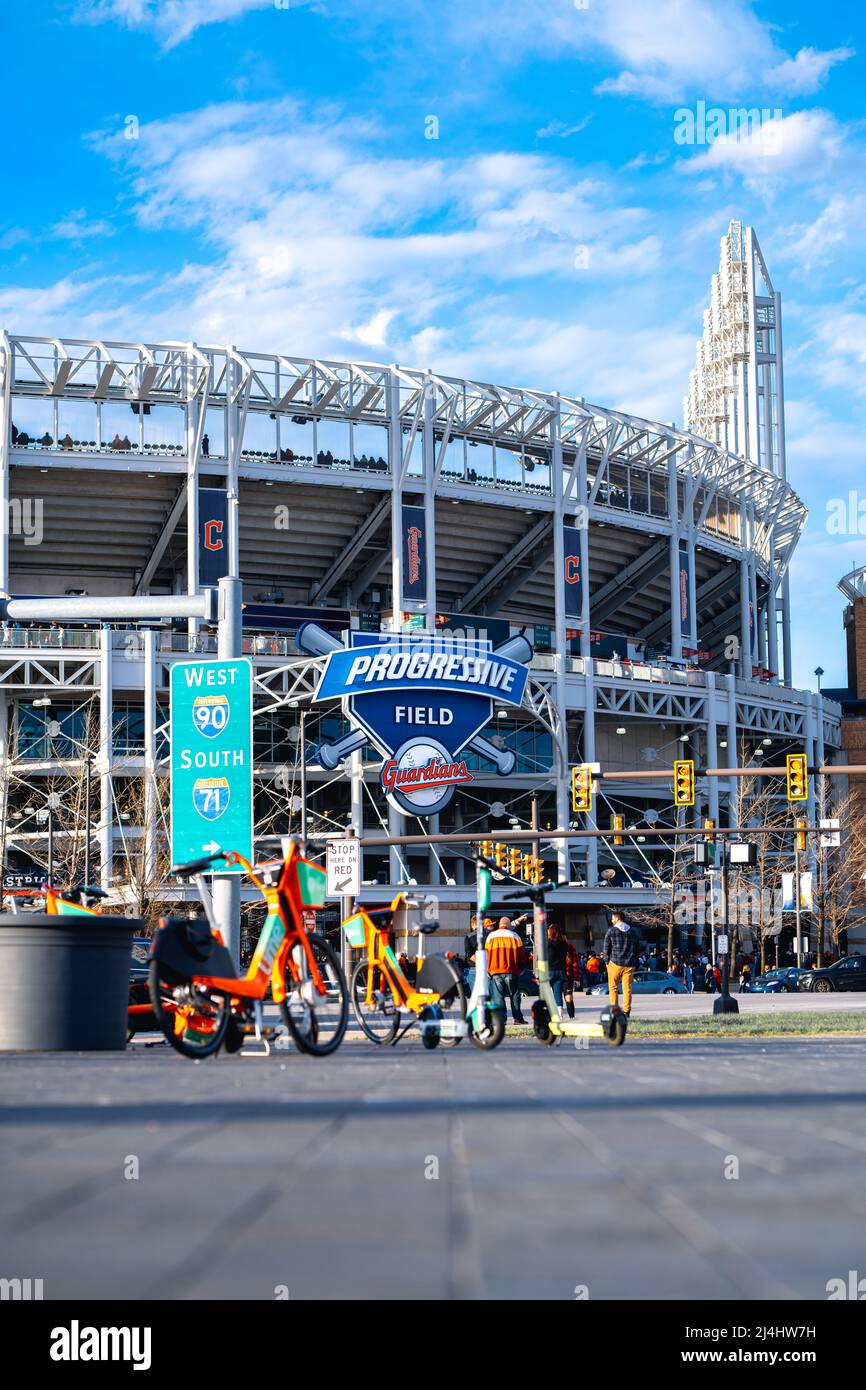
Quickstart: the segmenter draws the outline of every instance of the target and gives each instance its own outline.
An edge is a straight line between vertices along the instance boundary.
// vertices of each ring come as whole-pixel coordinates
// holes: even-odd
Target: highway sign
[[[175,663],[171,670],[170,758],[171,778],[171,859],[175,865],[221,849],[237,851],[251,860],[253,843],[252,663],[246,658]]]
[[[357,839],[348,838],[343,840],[328,842],[326,859],[327,875],[327,895],[331,897],[356,896],[360,892],[361,878],[360,844]]]

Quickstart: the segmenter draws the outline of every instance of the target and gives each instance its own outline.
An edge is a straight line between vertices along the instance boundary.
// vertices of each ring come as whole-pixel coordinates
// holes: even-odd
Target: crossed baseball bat
[[[320,744],[317,751],[320,764],[328,770],[333,770],[349,755],[369,742],[367,734],[362,731],[353,731],[334,741]],[[343,644],[315,623],[307,622],[299,628],[296,636],[297,646],[311,656],[326,656],[335,651],[343,651]],[[506,776],[513,772],[516,762],[516,754],[510,750],[501,750],[479,734],[468,742],[467,747],[492,762],[501,776]],[[493,649],[493,654],[524,662],[531,658],[532,648],[527,638],[520,634],[511,637]]]

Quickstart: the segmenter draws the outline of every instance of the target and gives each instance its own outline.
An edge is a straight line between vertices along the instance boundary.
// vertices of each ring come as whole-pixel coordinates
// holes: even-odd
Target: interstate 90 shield
[[[208,738],[213,738],[224,732],[228,725],[230,714],[230,706],[228,698],[225,694],[197,695],[193,702],[192,713],[193,722],[198,732]]]

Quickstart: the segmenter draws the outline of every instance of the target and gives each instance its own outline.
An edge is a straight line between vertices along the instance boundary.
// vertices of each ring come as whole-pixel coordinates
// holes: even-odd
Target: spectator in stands
[[[201,454],[203,458],[209,458],[209,437],[207,433],[205,433],[202,438],[201,445]]]
[[[18,434],[16,444],[18,448],[27,448],[30,442],[30,437],[24,430]]]
[[[19,432],[13,421],[11,424],[11,443],[14,448],[16,446],[19,436]]]
[[[71,435],[67,432],[59,442],[60,449],[61,448],[68,451],[73,449],[73,441]]]
[[[118,432],[116,433],[114,438],[111,442],[109,448],[113,450],[122,450],[124,446]]]

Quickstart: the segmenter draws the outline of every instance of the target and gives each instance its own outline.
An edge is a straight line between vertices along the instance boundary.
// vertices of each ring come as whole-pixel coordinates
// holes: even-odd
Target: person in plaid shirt
[[[624,1013],[630,1016],[632,991],[632,979],[639,955],[639,937],[634,927],[625,921],[620,911],[615,908],[611,914],[611,921],[604,938],[603,954],[606,961],[610,1002],[613,1008],[617,1008],[619,987],[622,983]]]
[[[575,1017],[574,1000],[574,993],[576,988],[579,993],[581,986],[581,969],[578,954],[574,946],[566,940],[566,953],[565,976],[563,984],[563,998],[567,1014],[569,1018]]]

